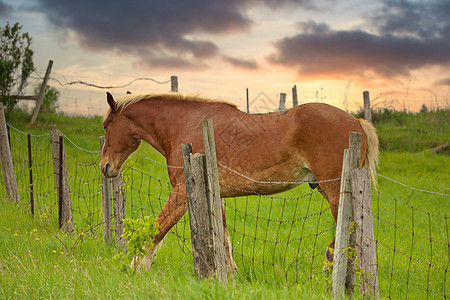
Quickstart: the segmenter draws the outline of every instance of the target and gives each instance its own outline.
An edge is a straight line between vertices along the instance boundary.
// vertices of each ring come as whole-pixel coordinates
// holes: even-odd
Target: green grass
[[[70,117],[55,115],[41,117],[35,126],[28,126],[29,116],[19,111],[12,114],[9,123],[23,131],[32,133],[35,184],[36,214],[34,218],[29,214],[28,168],[26,162],[26,136],[11,129],[14,162],[22,200],[18,207],[4,199],[0,201],[0,247],[1,295],[5,298],[140,298],[144,297],[167,298],[321,298],[330,296],[325,293],[328,282],[327,274],[323,272],[324,250],[334,235],[334,224],[327,203],[305,185],[275,197],[253,197],[226,200],[226,214],[239,273],[225,287],[213,281],[197,281],[194,276],[188,221],[186,216],[167,237],[159,250],[150,272],[139,272],[133,275],[119,271],[111,261],[117,250],[114,246],[105,244],[101,237],[101,201],[98,163],[100,154],[82,151],[65,139],[76,232],[64,234],[57,227],[57,213],[56,196],[48,147],[49,136],[35,136],[48,133],[48,125],[55,124],[79,147],[92,151],[99,151],[98,136],[102,135],[101,118]],[[384,178],[378,178],[380,194],[373,193],[374,224],[379,266],[380,295],[395,298],[409,296],[426,297],[426,288],[432,291],[429,296],[439,298],[444,292],[448,297],[450,276],[447,271],[450,259],[448,252],[448,222],[450,202],[448,197],[411,190]],[[401,115],[396,117],[402,121],[378,120],[377,125],[381,143],[388,139],[393,148],[382,147],[379,173],[413,187],[450,194],[449,156],[433,154],[426,150],[431,145],[443,143],[449,136],[448,123],[443,122],[448,115],[441,112],[435,114]],[[126,216],[135,218],[158,214],[170,191],[166,168],[146,158],[164,163],[163,157],[146,144],[142,144],[138,151],[129,158],[124,176],[126,184]],[[405,129],[429,122],[435,120],[428,128],[430,134],[418,134],[407,141],[413,146],[397,141],[405,135],[390,135],[391,131],[408,130],[395,127],[399,121]],[[2,182],[0,196],[5,194]]]
[[[415,114],[385,110],[381,112],[374,114],[374,122],[380,138],[380,147],[382,150],[399,152],[418,152],[430,149],[450,142],[450,110],[440,110],[433,112]],[[446,154],[450,154],[450,145],[445,151]]]

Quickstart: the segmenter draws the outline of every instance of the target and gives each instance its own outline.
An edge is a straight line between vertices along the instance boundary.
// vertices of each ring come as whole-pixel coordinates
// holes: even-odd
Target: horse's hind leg
[[[153,255],[154,255],[159,244],[165,236],[170,229],[180,220],[187,210],[187,206],[186,193],[185,185],[176,185],[170,194],[168,199],[165,204],[157,219],[157,222],[159,226],[159,233],[155,237],[153,241],[153,245],[148,249],[148,254],[137,263],[141,266],[146,270],[150,268],[152,260]],[[134,267],[138,267],[135,263]]]
[[[223,227],[224,235],[225,257],[226,261],[227,271],[230,275],[236,271],[237,267],[232,256],[232,249],[229,234],[227,228],[226,219],[223,201],[222,202],[222,209]]]
[[[340,180],[335,181],[320,183],[318,187],[317,187],[319,191],[330,204],[330,209],[336,223],[337,219],[339,202]],[[326,250],[326,258],[328,262],[333,262],[334,251],[335,243],[335,236],[330,243]]]

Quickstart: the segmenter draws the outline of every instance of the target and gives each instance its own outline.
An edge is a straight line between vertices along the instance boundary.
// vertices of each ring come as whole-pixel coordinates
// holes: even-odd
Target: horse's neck
[[[134,121],[138,129],[138,134],[141,139],[145,141],[149,144],[164,156],[166,157],[168,149],[167,136],[166,127],[167,129],[167,124],[165,124],[164,120],[161,116],[167,113],[167,107],[164,105],[157,105],[157,103],[144,102],[140,103],[136,103],[133,109],[135,110],[133,114]]]
[[[186,133],[186,127],[192,127],[194,122],[200,124],[203,119],[218,113],[229,115],[230,111],[236,109],[222,103],[209,104],[200,102],[185,102],[177,100],[153,100],[141,103],[136,103],[136,121],[142,129],[141,138],[151,145],[163,155],[168,158],[172,150],[173,144],[184,138],[182,133]],[[179,147],[179,145],[174,146]]]

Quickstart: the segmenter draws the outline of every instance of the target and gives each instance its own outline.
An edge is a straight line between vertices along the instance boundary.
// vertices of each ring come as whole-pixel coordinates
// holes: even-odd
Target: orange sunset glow
[[[136,81],[127,87],[120,87],[138,78],[149,78],[159,82],[167,82],[173,74],[178,77],[180,93],[196,93],[233,102],[245,111],[249,90],[250,112],[259,112],[277,109],[280,93],[287,93],[287,107],[292,106],[291,93],[294,84],[298,90],[299,103],[316,101],[329,103],[349,111],[357,111],[362,105],[362,91],[369,90],[374,109],[387,108],[417,112],[424,104],[430,109],[444,109],[449,107],[450,66],[449,3],[444,1],[295,1],[291,0],[273,1],[248,0],[244,1],[136,1],[131,4],[120,1],[98,1],[88,2],[45,0],[22,1],[0,0],[0,24],[20,22],[33,39],[34,60],[37,67],[31,87],[39,82],[50,58],[54,63],[50,84],[61,91],[60,110],[68,113],[81,114],[103,114],[105,107],[105,90],[119,96],[129,90],[135,93],[170,90],[170,84],[160,84],[148,80]],[[110,88],[101,89],[79,84],[66,85],[75,80]]]

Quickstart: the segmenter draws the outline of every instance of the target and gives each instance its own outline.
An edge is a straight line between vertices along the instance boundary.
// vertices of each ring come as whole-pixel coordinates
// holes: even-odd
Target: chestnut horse
[[[367,165],[373,173],[376,167],[378,152],[378,139],[374,127],[365,120],[357,120],[349,114],[335,107],[322,103],[310,103],[301,105],[285,111],[261,114],[247,114],[237,109],[235,105],[221,101],[215,101],[195,95],[184,96],[177,93],[137,95],[128,95],[114,101],[112,94],[107,93],[107,100],[109,107],[104,119],[105,139],[100,165],[102,171],[107,178],[118,175],[124,162],[130,154],[138,148],[141,140],[146,141],[166,158],[168,166],[183,166],[181,144],[192,143],[194,153],[204,153],[204,146],[202,128],[202,119],[213,119],[219,175],[221,197],[232,197],[253,194],[273,194],[288,190],[304,182],[308,182],[312,188],[317,188],[328,201],[335,221],[337,217],[343,152],[348,146],[349,131],[362,133],[361,165]],[[169,168],[168,173],[173,189],[157,219],[159,230],[147,255],[141,262],[146,269],[151,265],[151,258],[157,246],[172,227],[177,223],[187,210],[185,182],[183,168]],[[224,226],[227,270],[231,272],[235,270],[235,264],[231,255],[231,247],[224,218]],[[331,253],[327,249],[327,259],[332,261]],[[334,238],[329,247],[334,249]]]

